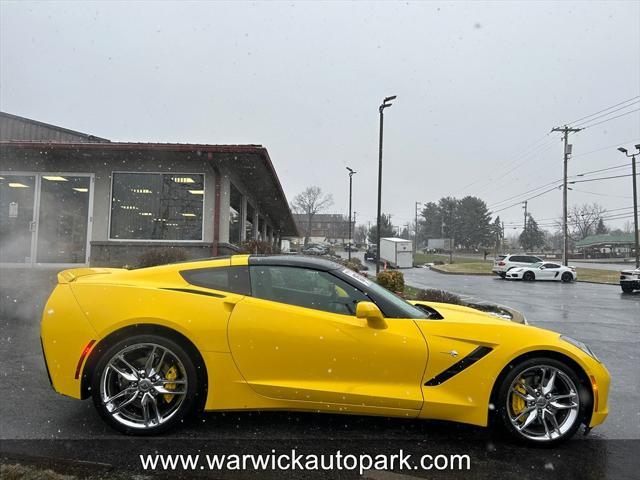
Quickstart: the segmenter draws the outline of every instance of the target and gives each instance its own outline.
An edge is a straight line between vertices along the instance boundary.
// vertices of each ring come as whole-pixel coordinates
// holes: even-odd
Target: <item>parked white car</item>
[[[640,290],[640,268],[636,268],[635,270],[626,270],[621,272],[620,277],[620,283],[623,293],[632,293],[635,289]]]
[[[556,263],[546,262],[539,262],[534,264],[522,267],[511,268],[506,274],[506,279],[514,279],[528,281],[540,280],[570,282],[577,279],[577,274],[574,267],[568,267]]]
[[[544,261],[540,258],[535,256],[522,254],[505,254],[496,256],[492,270],[495,273],[505,279],[506,272],[515,267],[528,266],[535,263],[542,262]]]

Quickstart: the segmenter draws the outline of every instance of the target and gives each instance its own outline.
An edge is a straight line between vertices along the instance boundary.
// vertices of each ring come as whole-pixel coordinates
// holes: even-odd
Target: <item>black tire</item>
[[[499,275],[502,279],[505,279],[506,277],[506,273],[504,272],[500,272]]]
[[[187,416],[200,408],[203,403],[201,398],[202,388],[195,365],[187,350],[179,343],[165,336],[150,334],[142,334],[129,337],[118,342],[106,349],[97,361],[91,380],[92,398],[98,412],[109,426],[125,434],[143,436],[159,434],[180,425]],[[108,364],[118,353],[125,349],[144,344],[154,344],[167,350],[177,358],[183,368],[187,383],[184,398],[180,404],[166,421],[157,425],[138,428],[125,425],[113,417],[103,402],[102,395],[102,379]],[[167,395],[153,393],[161,399]],[[178,398],[178,394],[173,397]]]
[[[533,272],[529,271],[528,271],[523,274],[522,279],[525,281],[534,281],[535,279],[535,275]]]
[[[635,290],[634,289],[632,285],[628,285],[625,283],[621,283],[621,288],[624,294],[625,293],[631,293]]]
[[[590,391],[582,385],[576,372],[566,364],[554,358],[538,357],[526,360],[513,366],[509,366],[510,370],[498,387],[495,409],[497,426],[509,436],[519,442],[532,446],[547,447],[556,445],[570,439],[576,432],[587,417],[592,401]],[[578,399],[578,411],[573,422],[562,435],[552,439],[546,437],[536,440],[529,438],[524,434],[516,429],[510,418],[509,405],[509,390],[512,384],[521,374],[539,366],[552,367],[565,373],[575,385]]]
[[[564,272],[561,277],[561,281],[565,283],[568,283],[573,281],[573,276],[572,274],[568,272]]]

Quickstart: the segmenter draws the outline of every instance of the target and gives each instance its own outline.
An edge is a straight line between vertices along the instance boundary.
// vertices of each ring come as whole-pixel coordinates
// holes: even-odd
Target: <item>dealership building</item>
[[[233,253],[243,241],[258,240],[277,245],[282,237],[297,237],[298,233],[286,198],[266,148],[259,145],[223,145],[113,142],[99,137],[0,112],[0,263],[4,266],[112,266],[135,265],[144,252],[157,247],[172,247],[181,249],[188,258],[200,258]]]

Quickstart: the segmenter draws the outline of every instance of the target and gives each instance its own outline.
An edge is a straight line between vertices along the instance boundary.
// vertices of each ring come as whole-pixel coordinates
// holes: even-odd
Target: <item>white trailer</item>
[[[413,248],[412,241],[400,238],[380,238],[380,258],[381,262],[385,262],[392,267],[401,268],[413,268]]]

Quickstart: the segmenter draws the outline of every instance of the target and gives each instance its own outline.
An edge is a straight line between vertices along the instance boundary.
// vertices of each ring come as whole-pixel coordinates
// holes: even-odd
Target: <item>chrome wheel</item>
[[[150,429],[168,422],[179,410],[186,397],[188,384],[185,367],[176,354],[166,347],[153,343],[139,343],[124,348],[111,357],[103,370],[100,381],[100,399],[107,413],[117,422],[124,426],[135,429]]]
[[[578,390],[573,380],[562,370],[556,367],[547,365],[541,365],[528,368],[519,374],[509,387],[506,404],[506,409],[510,421],[516,432],[527,439],[540,442],[556,440],[565,435],[579,420],[580,401]]]

